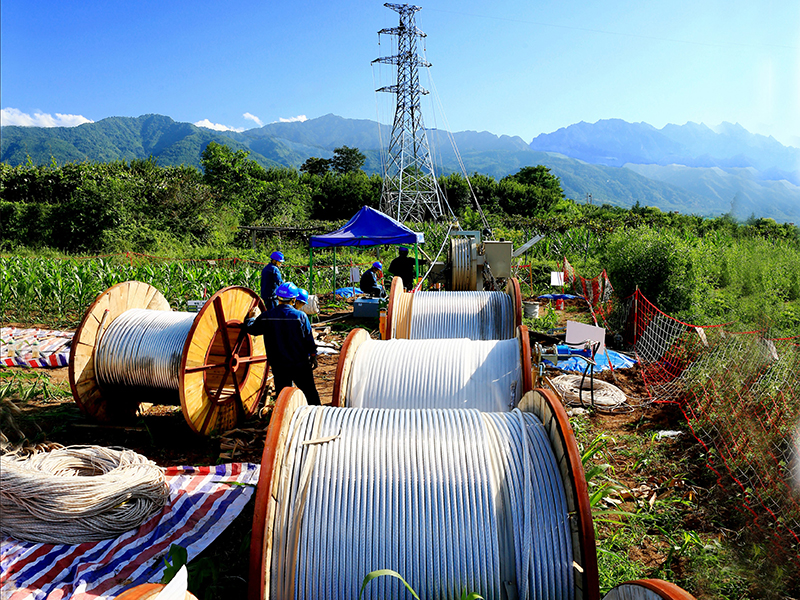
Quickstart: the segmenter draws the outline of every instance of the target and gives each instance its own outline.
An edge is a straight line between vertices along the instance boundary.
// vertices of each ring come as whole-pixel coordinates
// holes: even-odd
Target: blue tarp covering
[[[596,354],[595,359],[596,363],[595,370],[596,372],[610,369],[609,364],[609,358],[614,369],[633,367],[636,363],[636,361],[618,352],[608,349],[604,349]],[[544,362],[560,370],[569,371],[576,371],[583,372],[587,366],[586,360],[573,356],[566,360],[559,360],[558,365],[553,365],[550,361],[544,360]],[[560,347],[559,348],[559,354],[561,354]],[[573,354],[577,353],[573,350]]]
[[[412,231],[401,223],[381,212],[365,206],[346,224],[338,230],[322,235],[311,236],[311,247],[316,248],[350,246],[367,246],[424,243],[424,234]]]
[[[580,296],[569,294],[545,294],[537,296],[540,299],[566,299],[583,298]]]
[[[344,298],[348,298],[353,296],[357,294],[362,294],[363,292],[357,287],[346,287],[344,288],[340,288],[335,290],[335,295]]]

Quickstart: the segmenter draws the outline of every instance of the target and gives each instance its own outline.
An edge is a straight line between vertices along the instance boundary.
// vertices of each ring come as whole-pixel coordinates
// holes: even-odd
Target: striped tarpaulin
[[[164,566],[164,559],[173,543],[186,548],[190,561],[211,543],[239,514],[254,492],[258,480],[259,464],[233,463],[209,467],[171,467],[166,469],[166,475],[171,491],[169,505],[137,529],[114,539],[77,545],[36,544],[4,538],[0,544],[0,596],[1,600],[46,599],[100,600],[114,597],[126,589],[143,583],[160,581]]]
[[[70,348],[74,332],[48,330],[33,328],[1,327],[0,332],[0,365],[13,367],[42,368],[55,368],[68,366],[69,360]]]

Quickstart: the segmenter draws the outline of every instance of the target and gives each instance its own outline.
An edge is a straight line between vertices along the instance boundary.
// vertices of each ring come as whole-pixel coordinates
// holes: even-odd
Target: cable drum
[[[471,283],[472,262],[471,257],[472,240],[469,238],[457,238],[451,238],[451,249],[452,289],[455,291],[465,291],[475,287]]]
[[[158,311],[143,309],[130,309],[114,320],[102,336],[98,344],[95,359],[95,367],[98,380],[101,385],[122,385],[177,390],[179,386],[179,376],[184,345],[196,315],[192,313]]]
[[[514,309],[511,295],[501,292],[471,291],[469,292],[418,292],[414,294],[411,310],[410,339],[439,338],[468,338],[472,340],[496,340],[514,338]]]
[[[153,404],[180,404],[185,420],[192,430],[203,435],[232,428],[246,416],[254,413],[265,390],[268,366],[263,337],[248,335],[243,324],[249,314],[259,314],[264,307],[257,293],[241,286],[226,287],[212,295],[196,313],[174,312],[165,298],[156,288],[143,282],[127,281],[115,285],[99,295],[87,310],[74,336],[70,352],[69,377],[73,397],[84,415],[101,422],[112,422],[129,419],[136,415],[143,400]]]
[[[484,413],[474,410],[411,410],[344,409],[305,406],[294,411],[272,489],[276,504],[272,526],[267,525],[271,560],[263,566],[268,598],[326,599],[355,598],[365,574],[381,568],[399,571],[422,598],[455,598],[466,589],[488,598],[542,598],[563,599],[574,598],[572,537],[563,481],[544,426],[535,415],[517,410],[505,413]],[[372,582],[365,592],[365,598],[402,597],[403,584],[386,576]]]
[[[359,345],[353,357],[345,392],[346,405],[352,407],[391,408],[474,408],[479,410],[505,412],[515,407],[524,392],[520,340],[514,339],[478,341],[465,339],[386,340],[380,341],[368,339]],[[347,359],[343,354],[339,361]]]

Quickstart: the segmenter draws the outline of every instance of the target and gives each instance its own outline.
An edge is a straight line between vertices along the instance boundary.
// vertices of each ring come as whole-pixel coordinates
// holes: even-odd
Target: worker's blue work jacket
[[[368,269],[361,277],[359,286],[363,293],[368,294],[374,297],[385,297],[385,292],[383,287],[378,284],[377,278],[375,273],[372,269]]]
[[[312,335],[310,323],[306,314],[286,304],[278,304],[276,307],[261,314],[251,325],[247,326],[247,331],[252,335],[263,335],[269,363],[274,367],[292,369],[296,367],[309,365],[310,357],[316,356],[316,346]]]
[[[280,271],[276,265],[270,263],[263,268],[261,274],[261,297],[265,305],[267,310],[275,307],[278,303],[276,295],[276,290],[283,282],[282,276]]]

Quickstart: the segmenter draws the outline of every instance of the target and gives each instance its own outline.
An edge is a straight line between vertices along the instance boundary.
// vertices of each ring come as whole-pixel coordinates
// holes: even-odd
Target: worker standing
[[[280,269],[284,261],[284,254],[279,251],[274,251],[270,256],[271,261],[262,269],[261,276],[261,297],[265,305],[267,310],[269,310],[277,305],[276,291],[283,282],[282,275]]]
[[[309,404],[320,405],[320,398],[314,381],[313,370],[318,367],[316,346],[312,333],[309,319],[306,314],[294,308],[293,304],[298,295],[299,289],[295,284],[288,282],[280,285],[276,290],[277,306],[263,313],[253,320],[248,320],[245,330],[252,335],[263,335],[268,361],[273,373],[275,390],[277,395],[283,388],[291,386],[293,382],[304,394]]]
[[[382,298],[386,296],[386,293],[384,289],[378,282],[379,279],[383,278],[383,270],[382,263],[378,262],[374,262],[371,267],[364,272],[361,277],[359,286],[362,292],[371,296]]]
[[[409,249],[401,246],[398,250],[398,256],[390,264],[387,271],[393,276],[397,276],[402,279],[405,290],[409,290],[413,289],[416,275],[416,263],[415,259],[408,256]]]

